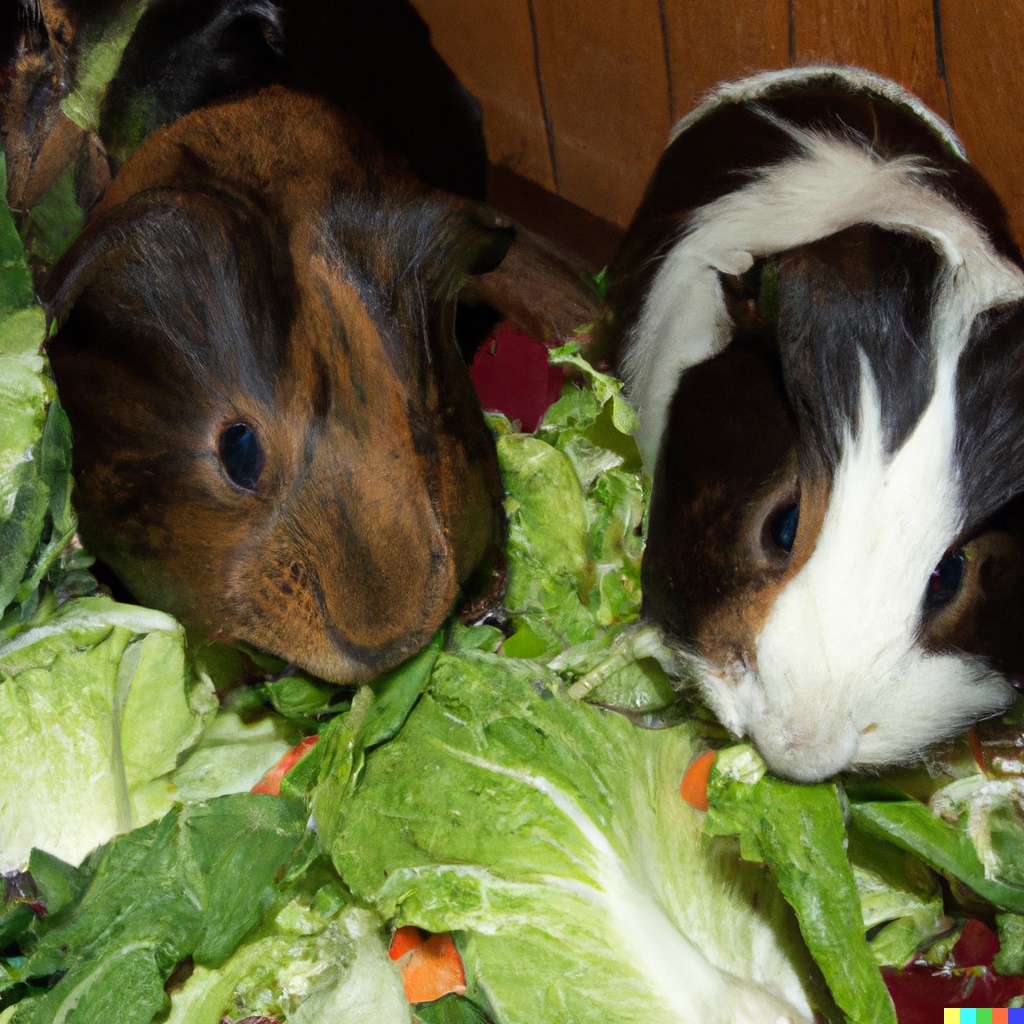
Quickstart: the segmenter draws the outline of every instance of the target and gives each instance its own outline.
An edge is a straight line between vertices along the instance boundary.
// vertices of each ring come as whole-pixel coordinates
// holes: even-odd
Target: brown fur
[[[431,194],[376,148],[360,127],[320,101],[275,89],[192,114],[152,135],[113,182],[85,232],[53,275],[53,313],[63,326],[51,348],[53,367],[74,431],[76,499],[84,541],[117,572],[140,600],[168,609],[199,632],[250,642],[338,682],[365,679],[412,655],[438,629],[468,578],[495,560],[502,534],[501,491],[493,448],[452,335],[455,294],[465,274],[493,268],[509,246],[511,229],[487,210]],[[236,421],[248,423],[261,439],[267,460],[254,493],[232,484],[216,454],[220,430]]]

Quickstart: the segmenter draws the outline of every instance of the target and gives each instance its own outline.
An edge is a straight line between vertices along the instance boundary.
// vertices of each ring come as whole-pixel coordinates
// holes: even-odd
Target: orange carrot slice
[[[696,758],[685,773],[680,786],[680,797],[692,806],[701,811],[707,811],[709,806],[707,796],[707,792],[711,767],[717,751],[710,750],[703,753]]]
[[[389,949],[390,960],[397,961],[422,944],[428,934],[415,926],[404,926],[396,930]]]
[[[466,992],[466,981],[464,967],[456,947],[447,933],[428,935],[412,947],[401,969],[401,973],[407,1000],[411,1003],[430,1002],[450,993],[461,995]],[[393,940],[390,954],[394,960],[400,958],[395,956],[396,944]],[[401,948],[412,936],[403,936],[397,948]],[[397,936],[408,929],[398,929]]]
[[[318,741],[319,737],[315,735],[306,738],[282,756],[279,760],[252,789],[251,793],[263,793],[273,795],[280,795],[280,785],[284,776],[308,751]]]

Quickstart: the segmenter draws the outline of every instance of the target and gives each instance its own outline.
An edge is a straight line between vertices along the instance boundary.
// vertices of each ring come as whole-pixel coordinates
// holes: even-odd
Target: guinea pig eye
[[[769,528],[769,535],[773,544],[779,549],[787,553],[791,551],[794,544],[799,522],[799,503],[793,503],[779,510],[770,521]]]
[[[945,556],[931,573],[926,591],[925,601],[928,607],[933,608],[941,607],[953,599],[960,590],[963,580],[966,564],[966,558],[963,549],[956,549]]]
[[[238,486],[246,490],[255,491],[266,460],[265,453],[260,441],[252,427],[245,423],[236,423],[226,427],[221,431],[218,449],[221,462],[229,478]]]

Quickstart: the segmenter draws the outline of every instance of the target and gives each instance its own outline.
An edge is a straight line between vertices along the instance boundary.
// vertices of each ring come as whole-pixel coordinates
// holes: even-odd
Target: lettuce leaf
[[[261,1014],[294,1024],[319,1024],[330,1020],[349,1024],[410,1024],[412,1019],[398,970],[389,958],[381,937],[382,923],[372,912],[355,906],[333,907],[334,913],[326,916],[294,900],[278,911],[270,928],[241,945],[226,963],[214,968],[197,967],[182,987],[172,992],[171,1011],[164,1024],[220,1024],[225,1015],[235,1019]]]
[[[987,877],[984,865],[967,831],[942,820],[925,805],[909,798],[884,801],[855,802],[851,804],[851,816],[865,834],[879,841],[887,842],[915,854],[936,871],[961,881],[976,893],[997,907],[1020,914],[1024,912],[1024,886],[1015,878]],[[1018,852],[1024,835],[1018,822],[1014,837]],[[1019,853],[1009,861],[1019,867]]]
[[[796,912],[805,941],[826,978],[836,1002],[848,1020],[857,1024],[895,1024],[895,1012],[865,936],[861,900],[847,851],[847,837],[837,784],[796,785],[768,776],[764,762],[752,747],[740,744],[718,753],[712,771],[708,789],[709,813],[704,827],[709,835],[738,835],[743,858],[769,865],[783,893]]]
[[[167,811],[173,800],[172,794],[141,809],[136,798],[149,782],[174,770],[180,753],[195,744],[217,705],[211,683],[191,677],[186,663],[183,630],[170,616],[100,598],[84,598],[69,602],[42,623],[0,646],[0,732],[19,756],[9,759],[0,782],[0,868],[10,871],[25,865],[34,846],[77,864],[88,852],[117,833],[127,831]]]
[[[509,1024],[561,1020],[636,1021],[639,1006],[646,1022],[710,1019],[763,1020],[811,1020],[811,1006],[826,1000],[791,913],[767,872],[739,860],[728,846],[702,838],[700,815],[678,797],[679,776],[699,743],[693,726],[643,731],[623,717],[567,698],[555,675],[532,662],[470,652],[439,656],[425,692],[394,739],[370,751],[342,806],[322,815],[323,795],[315,799],[320,836],[348,888],[397,923],[460,933],[463,952],[498,1019]]]
[[[648,482],[642,473],[639,453],[629,432],[635,424],[635,414],[620,396],[621,382],[587,365],[574,342],[551,352],[552,362],[573,369],[577,377],[566,384],[558,401],[547,411],[535,435],[513,434],[503,417],[491,417],[506,494],[508,583],[505,599],[516,630],[502,647],[509,656],[533,658],[552,666],[569,683],[596,672],[579,694],[593,690],[599,680],[606,683],[593,699],[635,711],[664,706],[673,699],[672,687],[661,668],[629,654],[622,658],[622,627],[636,619],[640,608],[640,568]],[[602,667],[602,657],[613,658],[614,664]]]
[[[59,978],[50,990],[17,1003],[11,1019],[17,1024],[44,1024],[72,1019],[78,1024],[148,1024],[166,1003],[164,986],[176,964],[188,956],[201,965],[225,960],[260,919],[273,899],[275,880],[295,850],[304,832],[306,816],[301,804],[279,798],[240,794],[170,812],[160,820],[118,837],[92,854],[77,871],[58,873],[36,854],[30,867],[48,912],[33,925],[31,951],[24,966],[27,977]]]

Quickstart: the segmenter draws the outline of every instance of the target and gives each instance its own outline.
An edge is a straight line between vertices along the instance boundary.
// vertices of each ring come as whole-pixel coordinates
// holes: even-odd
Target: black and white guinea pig
[[[895,83],[856,68],[815,67],[763,74],[720,88],[677,126],[609,273],[610,345],[639,414],[638,443],[654,480],[643,580],[645,616],[659,622],[692,665],[708,703],[731,732],[751,737],[774,772],[796,780],[818,780],[845,769],[911,761],[934,743],[1008,707],[1014,692],[1008,677],[1024,668],[1024,273],[1004,210],[947,126]]]

